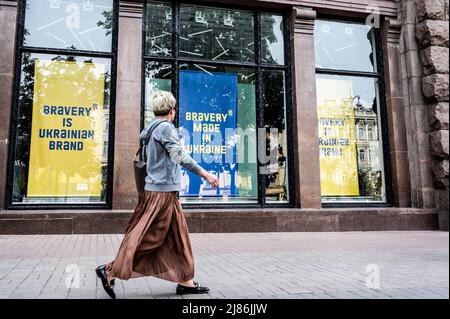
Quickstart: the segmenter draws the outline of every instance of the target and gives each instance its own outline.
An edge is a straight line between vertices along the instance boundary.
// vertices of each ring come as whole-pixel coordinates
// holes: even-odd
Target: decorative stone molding
[[[127,1],[120,1],[119,8],[119,15],[122,17],[138,18],[141,19],[142,17],[143,9],[143,5],[142,3],[138,3]]]
[[[401,33],[401,21],[393,19],[385,19],[388,23],[387,37],[387,41],[388,43],[399,44],[400,37]]]
[[[323,9],[337,12],[339,11],[352,12],[369,15],[372,8],[378,10],[379,14],[383,16],[390,17],[397,17],[397,4],[395,0],[325,0],[301,0],[303,1],[296,0],[292,1],[282,0],[277,2],[293,5],[298,5],[300,2],[302,6],[314,8],[318,10]],[[274,0],[261,0],[264,2],[269,2]]]
[[[309,9],[302,8],[296,7],[298,8],[294,8],[295,13],[294,30],[295,33],[309,34],[312,35],[314,34],[314,28],[316,16],[317,16],[316,11]]]
[[[17,0],[0,0],[0,7],[17,7]]]

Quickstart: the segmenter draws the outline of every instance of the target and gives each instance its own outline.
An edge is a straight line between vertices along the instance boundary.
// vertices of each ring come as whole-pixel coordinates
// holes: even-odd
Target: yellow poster
[[[320,164],[321,172],[321,190],[322,196],[359,196],[357,156],[356,151],[356,133],[353,103],[352,82],[348,81],[327,79],[317,79],[319,131]]]
[[[101,170],[103,150],[104,110],[104,94],[105,70],[104,65],[92,63],[57,61],[36,60],[31,137],[30,160],[27,197],[99,197],[101,193]]]

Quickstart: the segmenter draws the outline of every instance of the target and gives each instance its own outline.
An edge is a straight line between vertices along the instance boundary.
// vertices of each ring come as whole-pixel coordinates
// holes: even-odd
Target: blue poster
[[[209,184],[196,175],[183,169],[180,196],[203,196],[237,196],[239,192],[237,184],[237,178],[238,166],[236,162],[236,146],[230,133],[227,129],[235,129],[237,122],[237,75],[233,73],[214,73],[195,71],[180,71],[180,94],[179,127],[185,132],[189,132],[189,141],[181,135],[184,148],[204,169],[218,176],[220,181],[220,188],[212,189]]]

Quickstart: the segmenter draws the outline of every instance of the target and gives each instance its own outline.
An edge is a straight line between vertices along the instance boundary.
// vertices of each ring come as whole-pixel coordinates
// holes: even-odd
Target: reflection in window
[[[363,24],[338,22],[327,20],[316,20],[315,27],[315,63],[317,68],[336,69],[373,72],[376,68],[376,61],[374,60],[373,49],[375,46],[374,31],[370,26]]]
[[[266,199],[268,202],[275,201],[288,201],[287,168],[287,146],[286,121],[285,76],[284,71],[263,71],[263,104],[265,116],[266,140],[266,154],[268,158],[265,169],[266,187]]]
[[[145,65],[145,100],[144,119],[144,123],[146,127],[154,118],[153,109],[150,103],[150,97],[153,92],[160,90],[171,92],[172,90],[172,66],[171,64],[156,62],[147,62]]]
[[[146,28],[145,39],[146,54],[150,56],[170,56],[172,53],[172,11],[171,4],[166,2],[160,2],[152,1],[147,3],[146,8],[146,18],[147,20],[145,24]]]
[[[106,198],[108,155],[107,149],[109,132],[109,110],[111,75],[109,59],[24,53],[22,57],[15,151],[13,189],[13,203],[68,203],[105,202]]]
[[[263,63],[267,64],[271,64],[284,65],[284,46],[283,17],[279,15],[265,14],[261,14],[261,44],[262,48],[261,57]]]
[[[368,129],[368,139],[370,140],[374,140],[373,129],[371,125]]]
[[[362,149],[360,150],[359,151],[359,159],[362,163],[363,162],[366,160],[365,157],[365,151],[366,150]]]
[[[375,31],[371,26],[360,23],[317,20],[315,26],[315,43],[317,102],[319,121],[319,140],[322,201],[326,203],[331,202],[387,202],[384,166],[383,141],[379,138],[382,127],[380,119],[379,75],[375,57],[376,48]],[[367,72],[361,75],[361,71]]]
[[[194,6],[182,5],[180,16],[181,21],[180,40],[180,56],[195,59],[209,59],[213,61],[225,61],[254,62],[255,58],[254,29],[254,21],[252,12]]]
[[[30,47],[51,48],[90,51],[111,52],[112,46],[113,10],[113,0],[68,0],[64,1],[56,0],[44,1],[26,0],[26,8],[24,38],[24,45]]]
[[[359,140],[364,140],[365,138],[365,128],[363,127],[359,127],[358,130],[358,136]]]
[[[317,88],[317,101],[319,121],[319,139],[322,195],[325,202],[346,201],[386,201],[384,174],[382,141],[375,139],[367,139],[366,133],[369,125],[381,131],[379,113],[379,103],[377,95],[377,79],[367,78],[318,74],[316,82]],[[357,104],[355,96],[360,97]],[[366,154],[371,154],[369,158]],[[382,134],[373,134],[378,136]]]

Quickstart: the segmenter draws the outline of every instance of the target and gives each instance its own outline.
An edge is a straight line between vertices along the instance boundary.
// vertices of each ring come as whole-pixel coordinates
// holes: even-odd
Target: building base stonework
[[[353,231],[393,231],[438,230],[438,214],[432,210],[404,208],[380,208],[358,209],[283,209],[263,210],[259,209],[237,210],[229,209],[210,211],[212,210],[185,210],[186,217],[190,232],[195,233],[225,233],[248,232],[330,232]],[[106,234],[123,233],[132,214],[132,211],[108,211],[103,211],[11,211],[3,212],[0,216],[0,234]]]

